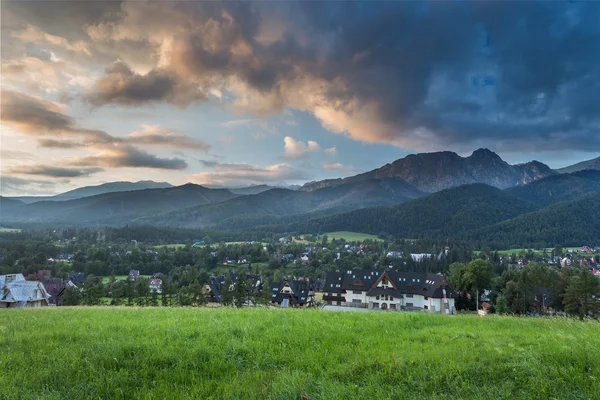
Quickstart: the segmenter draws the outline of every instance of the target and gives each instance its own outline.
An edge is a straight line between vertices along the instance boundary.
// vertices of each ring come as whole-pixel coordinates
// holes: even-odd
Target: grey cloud
[[[115,168],[122,167],[145,168],[150,168],[170,170],[181,170],[187,168],[187,164],[183,159],[175,158],[161,158],[138,149],[130,145],[122,145],[116,145],[106,146],[101,154],[95,155],[91,155],[77,158],[68,162],[69,166],[98,166]]]
[[[121,61],[118,61],[106,68],[106,76],[97,82],[92,93],[85,96],[86,101],[93,105],[98,106],[107,104],[138,105],[159,101],[165,101],[178,106],[184,107],[195,101],[207,100],[207,96],[195,84],[188,84],[179,79],[176,75],[168,71],[160,69],[155,69],[143,75],[134,72],[128,65]]]
[[[188,177],[189,181],[201,184],[230,186],[265,183],[269,183],[285,181],[299,181],[309,179],[309,177],[304,171],[292,168],[289,164],[277,164],[264,167],[260,167],[249,164],[234,164],[200,161],[213,170],[212,172],[200,173]]]
[[[12,176],[8,176],[3,174],[0,180],[0,193],[3,195],[22,195],[23,193],[27,193],[31,195],[38,195],[53,194],[55,186],[57,182],[53,181],[40,180],[24,179]],[[68,180],[66,180],[60,183],[68,183]]]
[[[10,168],[8,172],[14,174],[36,175],[60,178],[70,178],[90,176],[91,175],[103,171],[103,169],[95,167],[87,168],[69,168],[52,166],[50,165],[39,164],[37,165],[27,165]]]
[[[117,154],[119,157],[107,158],[103,156],[97,159],[105,165],[116,164],[120,166],[126,165],[137,166],[148,165],[152,168],[179,169],[185,168],[187,164],[180,158],[162,159],[135,148],[132,144],[143,145],[154,145],[201,150],[207,150],[211,147],[203,141],[170,131],[169,129],[148,125],[143,126],[144,130],[140,132],[135,132],[124,138],[115,137],[101,130],[88,129],[77,127],[73,118],[63,113],[61,106],[52,102],[18,92],[3,90],[2,95],[1,113],[2,121],[12,125],[22,132],[35,137],[41,147],[50,148],[60,148],[64,149],[82,147],[99,148]]]

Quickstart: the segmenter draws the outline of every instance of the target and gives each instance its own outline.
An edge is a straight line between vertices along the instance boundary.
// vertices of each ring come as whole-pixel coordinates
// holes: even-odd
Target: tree
[[[240,308],[244,306],[246,302],[247,298],[247,282],[244,274],[238,274],[235,289],[234,303],[236,307]]]
[[[98,277],[91,275],[89,275],[84,284],[83,289],[83,301],[85,305],[96,305],[100,304],[102,297],[104,293],[104,287],[102,281],[102,277]]]
[[[82,298],[80,289],[76,287],[67,287],[64,292],[64,293],[62,297],[61,305],[66,306],[72,306],[79,305],[80,303]]]
[[[600,309],[600,303],[598,297],[598,282],[596,277],[586,269],[582,268],[578,275],[572,278],[569,285],[566,290],[564,297],[565,306],[565,310],[570,313],[578,315],[581,320],[590,314],[595,315]]]
[[[503,314],[507,312],[507,301],[505,296],[501,295],[497,297],[495,309],[496,307],[496,312],[500,314]]]
[[[472,261],[467,265],[463,275],[464,284],[468,285],[471,289],[475,289],[476,293],[476,308],[478,311],[479,291],[491,287],[493,275],[493,266],[489,261],[478,259]]]
[[[142,306],[146,304],[146,298],[149,293],[149,279],[145,277],[139,277],[136,281],[134,287],[136,295],[137,295],[136,302],[137,305]]]
[[[233,302],[233,298],[232,294],[230,290],[233,284],[230,274],[229,273],[225,275],[225,278],[224,283],[221,288],[221,292],[223,305],[230,306]]]

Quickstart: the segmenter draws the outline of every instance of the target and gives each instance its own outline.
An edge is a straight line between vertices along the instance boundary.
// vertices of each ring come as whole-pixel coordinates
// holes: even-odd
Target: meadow
[[[0,399],[338,399],[499,399],[600,399],[600,325],[596,322],[580,322],[573,320],[523,319],[508,317],[447,316],[423,314],[374,312],[361,313],[290,309],[132,308],[122,307],[62,308],[4,310],[0,319]]]
[[[375,235],[355,232],[343,231],[338,231],[334,232],[325,233],[330,241],[334,239],[343,239],[347,241],[363,241],[367,240],[382,241]]]

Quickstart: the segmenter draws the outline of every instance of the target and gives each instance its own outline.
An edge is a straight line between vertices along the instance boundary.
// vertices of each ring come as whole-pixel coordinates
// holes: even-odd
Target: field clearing
[[[21,229],[12,228],[8,228],[0,227],[0,233],[10,233],[10,232],[14,233],[21,232]]]
[[[514,254],[518,255],[522,252],[525,253],[531,250],[535,253],[539,255],[543,255],[543,250],[539,250],[522,248],[512,248],[514,249],[502,250],[497,250],[498,253],[502,255],[510,255]],[[576,253],[582,248],[580,247],[566,247],[562,249],[564,253],[568,252],[570,249]],[[555,248],[546,248],[546,252],[549,256]],[[478,254],[482,251],[477,250],[479,251],[475,251],[476,254]]]
[[[383,241],[375,235],[368,234],[355,232],[343,231],[338,231],[336,232],[330,232],[325,234],[329,237],[328,238],[330,242],[333,238],[338,239],[343,239],[347,241],[362,241],[366,240]]]
[[[3,349],[0,373],[0,399],[78,399],[82,398],[135,399],[435,399],[443,398],[486,399],[510,398],[515,399],[600,399],[600,325],[596,322],[583,323],[573,320],[520,319],[508,317],[442,316],[426,314],[371,312],[361,313],[324,312],[320,310],[280,309],[139,308],[116,307],[77,308],[56,308],[4,310],[0,322],[0,345]]]
[[[116,280],[124,280],[128,278],[128,275],[117,275],[115,276]],[[104,276],[103,279],[103,283],[105,284],[109,283],[110,280],[110,276]],[[152,276],[150,275],[140,275],[140,277],[144,277],[149,278]]]

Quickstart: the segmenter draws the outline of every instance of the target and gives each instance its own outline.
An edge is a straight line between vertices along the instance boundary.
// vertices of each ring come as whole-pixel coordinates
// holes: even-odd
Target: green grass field
[[[336,239],[343,239],[347,241],[360,241],[369,240],[382,241],[375,235],[367,234],[354,232],[342,231],[335,232],[330,232],[326,234],[329,240]]]
[[[600,325],[595,322],[582,323],[574,320],[522,319],[507,317],[444,316],[406,313],[360,313],[286,309],[131,308],[98,307],[94,308],[57,308],[4,310],[0,319],[0,399],[409,399],[600,399]]]

